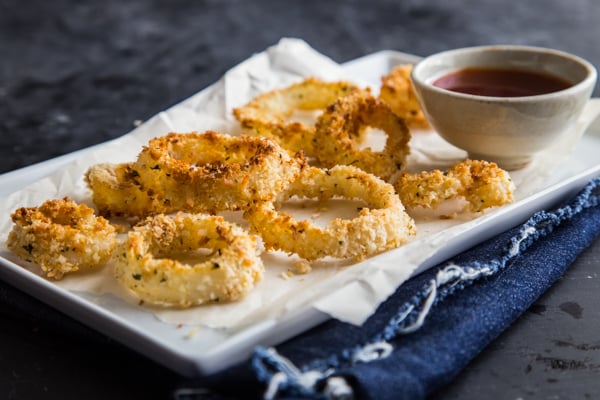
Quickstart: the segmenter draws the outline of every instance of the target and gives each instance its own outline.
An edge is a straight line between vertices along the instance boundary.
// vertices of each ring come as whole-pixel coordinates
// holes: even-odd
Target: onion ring
[[[284,148],[294,152],[303,151],[309,157],[314,157],[315,126],[295,121],[289,121],[296,110],[311,111],[324,109],[339,98],[361,90],[357,85],[345,81],[325,82],[315,78],[308,78],[301,82],[294,84],[282,89],[278,89],[259,95],[244,106],[234,109],[233,113],[240,123],[245,132],[254,136],[266,137],[276,141]]]
[[[168,209],[195,212],[205,212],[214,213],[225,210],[244,210],[254,201],[271,199],[284,187],[299,174],[306,165],[306,160],[301,153],[293,156],[269,139],[247,136],[230,136],[212,131],[202,133],[193,133],[183,134],[171,133],[165,136],[152,139],[140,153],[133,167],[137,175],[136,179],[144,190],[152,192]]]
[[[509,174],[494,163],[480,160],[466,160],[455,164],[445,172],[436,170],[414,174],[403,172],[394,185],[404,205],[408,208],[421,207],[434,209],[446,200],[462,197],[467,201],[466,210],[473,212],[479,212],[487,208],[509,204],[514,200],[514,194],[515,186]]]
[[[244,215],[251,225],[251,230],[260,234],[267,249],[282,250],[290,254],[296,254],[309,262],[328,256],[338,258],[353,258],[360,260],[380,252],[397,247],[407,242],[410,237],[415,235],[414,221],[405,213],[404,208],[392,186],[373,175],[353,166],[337,166],[328,170],[312,167],[308,169],[280,195],[275,202],[268,201],[255,203]],[[307,220],[296,220],[288,214],[279,211],[281,204],[294,196],[324,200],[340,197],[364,200],[368,206],[361,209],[358,216],[352,219],[336,218],[323,228],[319,227]]]
[[[405,65],[400,65],[396,67],[387,75],[382,77],[379,98],[388,104],[394,113],[404,119],[409,128],[424,129],[429,129],[430,125],[424,115],[417,98],[410,78],[411,71],[413,66],[409,64]]]
[[[387,181],[391,179],[395,173],[402,169],[409,153],[409,147],[410,133],[403,120],[394,114],[384,102],[368,94],[359,93],[354,94],[341,98],[327,108],[317,121],[317,134],[315,138],[315,147],[317,151],[317,159],[325,167],[332,167],[336,165],[354,165]],[[384,131],[387,135],[385,146],[382,151],[374,151],[370,148],[361,148],[355,138],[359,136],[361,131],[367,127],[377,128]]]
[[[242,298],[262,279],[264,267],[257,248],[258,239],[233,223],[226,222],[221,216],[179,213],[173,217],[160,214],[146,219],[129,232],[126,240],[115,253],[115,275],[117,280],[143,302],[166,306],[186,307],[212,302],[236,301]],[[189,254],[204,248],[212,251],[208,258],[193,265],[168,257]]]
[[[94,210],[84,204],[78,204],[66,197],[59,200],[48,200],[38,207],[23,207],[16,210],[11,216],[14,225],[8,237],[7,246],[10,250],[24,260],[38,264],[47,277],[59,280],[66,274],[83,269],[95,268],[108,261],[117,243],[115,228],[105,219],[94,215]]]

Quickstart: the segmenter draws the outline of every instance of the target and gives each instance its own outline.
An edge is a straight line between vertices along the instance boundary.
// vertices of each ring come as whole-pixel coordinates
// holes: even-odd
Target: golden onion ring
[[[193,133],[183,134],[171,133],[165,136],[152,139],[140,153],[133,167],[139,183],[143,189],[153,194],[165,205],[166,209],[194,212],[205,212],[214,213],[225,210],[243,210],[256,200],[268,200],[295,178],[306,165],[306,161],[301,153],[293,156],[269,139],[249,136],[230,136],[212,131],[201,133]]]
[[[179,213],[173,217],[160,214],[146,219],[129,232],[127,238],[115,252],[115,275],[117,280],[142,301],[158,305],[184,307],[212,302],[236,301],[242,298],[262,279],[264,267],[257,248],[258,239],[237,225],[225,221],[221,216]],[[211,250],[211,254],[192,265],[174,258],[184,255],[195,257],[203,257],[195,253],[203,249]]]
[[[429,129],[430,125],[424,115],[417,98],[410,77],[412,69],[412,65],[400,65],[396,67],[387,75],[382,77],[379,98],[390,106],[393,112],[404,119],[409,128],[425,129]]]
[[[308,169],[282,193],[275,202],[268,201],[255,203],[244,215],[251,225],[251,229],[260,235],[268,249],[274,249],[297,255],[310,262],[327,256],[338,258],[354,258],[358,260],[403,245],[415,232],[414,220],[405,213],[404,208],[392,186],[373,175],[353,166],[337,166],[328,170],[312,167]],[[322,228],[306,220],[296,220],[290,215],[280,211],[281,204],[294,196],[301,198],[326,200],[338,197],[361,200],[367,204],[361,209],[358,216],[352,219],[335,218],[327,226]]]
[[[11,216],[14,225],[8,237],[7,247],[25,261],[37,263],[48,278],[60,279],[66,274],[83,269],[93,268],[101,265],[108,261],[117,243],[115,228],[104,218],[95,216],[93,209],[83,204],[78,204],[66,197],[59,200],[48,200],[38,207],[23,207],[16,210]]]
[[[323,166],[328,168],[338,165],[354,165],[387,181],[391,179],[404,165],[409,152],[410,133],[403,120],[394,114],[386,104],[369,94],[361,93],[354,94],[341,98],[327,108],[317,121],[317,133],[315,140],[316,157]],[[362,149],[356,139],[366,127],[382,129],[387,135],[385,146],[382,151],[375,151],[368,147]]]
[[[233,110],[233,114],[241,124],[245,132],[254,136],[266,137],[276,141],[284,148],[294,152],[302,151],[309,157],[314,157],[314,149],[315,129],[314,125],[289,120],[297,110],[308,111],[323,110],[339,98],[361,90],[358,86],[345,81],[327,82],[314,78],[308,78],[303,81],[289,86],[285,88],[273,90],[258,96],[245,105]]]
[[[416,174],[403,172],[394,185],[404,205],[408,208],[421,207],[434,209],[447,200],[462,197],[467,201],[466,209],[472,212],[478,212],[490,207],[499,206],[511,203],[514,199],[515,186],[508,172],[498,167],[495,163],[478,160],[466,160],[455,164],[445,172],[439,170],[427,171]]]

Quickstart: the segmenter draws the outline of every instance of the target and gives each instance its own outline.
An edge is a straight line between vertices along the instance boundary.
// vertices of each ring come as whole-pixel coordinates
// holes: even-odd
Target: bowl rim
[[[413,66],[410,76],[413,86],[419,85],[437,93],[457,98],[484,101],[499,101],[507,103],[536,101],[567,95],[581,90],[589,86],[591,87],[590,94],[594,90],[597,80],[598,73],[596,67],[590,62],[583,58],[571,53],[556,49],[537,46],[523,45],[499,44],[492,45],[483,45],[451,49],[432,54],[422,59]],[[549,93],[536,95],[507,97],[499,96],[491,96],[477,95],[453,91],[433,85],[429,78],[423,78],[418,75],[419,71],[428,63],[434,62],[442,58],[459,54],[472,53],[490,51],[515,51],[530,52],[534,54],[544,53],[568,59],[577,63],[584,67],[587,72],[585,78],[569,87],[565,89]]]

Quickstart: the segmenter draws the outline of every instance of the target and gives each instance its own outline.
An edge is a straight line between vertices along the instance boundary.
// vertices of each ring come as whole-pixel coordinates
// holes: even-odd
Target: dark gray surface
[[[454,47],[496,43],[540,45],[570,51],[600,66],[600,3],[592,0],[539,0],[523,2],[485,1],[277,1],[126,1],[111,0],[101,2],[0,0],[0,172],[5,172],[113,138],[130,130],[135,120],[143,120],[205,87],[235,64],[277,42],[283,36],[302,38],[320,51],[341,62],[378,50],[391,49],[422,55]],[[600,263],[600,244],[598,240],[556,285],[470,365],[455,382],[437,395],[435,399],[600,399],[600,313],[597,302],[600,285],[597,268]],[[183,379],[49,308],[0,281],[0,398],[21,399],[92,399],[167,398]]]
[[[577,261],[562,278],[541,297],[527,312],[475,359],[451,385],[435,396],[434,400],[467,399],[566,399],[600,399],[600,310],[598,306],[600,283],[600,242],[596,241]]]

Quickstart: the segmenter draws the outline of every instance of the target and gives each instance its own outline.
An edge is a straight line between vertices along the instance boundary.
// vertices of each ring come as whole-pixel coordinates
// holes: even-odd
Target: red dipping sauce
[[[457,70],[441,77],[434,81],[433,85],[447,90],[474,95],[501,97],[519,97],[546,94],[566,89],[572,86],[572,83],[553,75],[516,69],[503,69],[480,67],[474,67]]]

